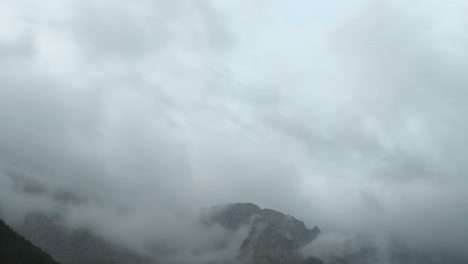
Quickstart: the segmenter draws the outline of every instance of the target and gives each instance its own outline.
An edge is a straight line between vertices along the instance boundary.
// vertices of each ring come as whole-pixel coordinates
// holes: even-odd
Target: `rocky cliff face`
[[[305,245],[309,243],[320,234],[320,230],[316,227],[309,229],[300,221],[291,216],[269,209],[262,209],[256,205],[249,203],[239,203],[227,205],[217,206],[205,211],[205,222],[208,224],[217,224],[225,228],[232,229],[237,229],[243,226],[249,226],[249,233],[241,245],[239,258],[248,262],[259,264],[276,264],[323,263],[318,259],[312,258],[305,260],[301,253],[301,248]]]

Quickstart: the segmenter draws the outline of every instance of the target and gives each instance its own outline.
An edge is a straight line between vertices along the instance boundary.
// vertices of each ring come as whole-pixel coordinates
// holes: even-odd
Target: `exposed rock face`
[[[308,229],[304,223],[292,217],[270,209],[263,209],[251,203],[238,204],[233,204],[213,207],[209,210],[206,223],[215,223],[229,229],[237,229],[243,226],[250,225],[250,230],[249,234],[242,244],[240,250],[240,258],[249,260],[253,263],[258,264],[280,264],[317,263],[322,263],[311,259],[305,261],[299,250],[306,244],[312,241],[320,232],[319,228]]]
[[[152,263],[147,259],[139,255],[121,247],[117,246],[97,237],[86,230],[71,230],[61,225],[59,219],[39,214],[34,214],[27,217],[23,225],[15,226],[18,232],[48,253],[63,264],[86,264],[90,263],[97,264],[147,264]]]

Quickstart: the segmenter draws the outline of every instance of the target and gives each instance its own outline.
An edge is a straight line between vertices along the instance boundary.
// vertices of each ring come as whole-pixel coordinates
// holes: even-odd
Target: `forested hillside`
[[[0,263],[3,264],[60,264],[55,261],[48,255],[39,248],[33,245],[32,243],[25,239],[8,226],[4,221],[0,219]]]

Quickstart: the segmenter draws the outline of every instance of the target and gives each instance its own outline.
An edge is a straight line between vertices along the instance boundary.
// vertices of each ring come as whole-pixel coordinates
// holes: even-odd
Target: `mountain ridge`
[[[271,209],[263,209],[252,203],[235,203],[230,204],[214,206],[204,212],[206,215],[204,221],[209,224],[216,224],[229,229],[238,229],[242,226],[250,225],[249,233],[242,243],[240,249],[240,259],[251,261],[255,264],[271,264],[280,263],[288,264],[311,263],[321,263],[321,260],[317,259],[313,262],[302,255],[301,250],[305,245],[312,242],[321,232],[319,228],[315,225],[312,229],[308,229],[303,222],[293,217]]]

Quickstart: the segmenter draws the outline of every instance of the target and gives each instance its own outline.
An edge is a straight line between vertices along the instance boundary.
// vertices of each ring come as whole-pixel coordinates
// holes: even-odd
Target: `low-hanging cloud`
[[[461,254],[468,243],[464,230],[468,229],[466,152],[468,126],[465,120],[468,78],[466,74],[467,39],[464,33],[468,24],[461,10],[468,8],[464,2],[420,1],[410,4],[397,1],[356,2],[356,8],[341,17],[325,23],[326,33],[306,24],[322,23],[318,19],[279,14],[277,4],[266,1],[237,2],[231,1],[74,1],[4,1],[0,6],[3,11],[0,20],[0,207],[2,216],[13,221],[32,211],[60,212],[69,226],[94,228],[100,235],[134,245],[144,244],[180,231],[186,219],[195,219],[199,208],[227,202],[248,201],[283,211],[325,231],[372,232],[389,239],[399,238],[414,247],[425,249],[435,248]],[[306,4],[300,1],[290,6]]]

